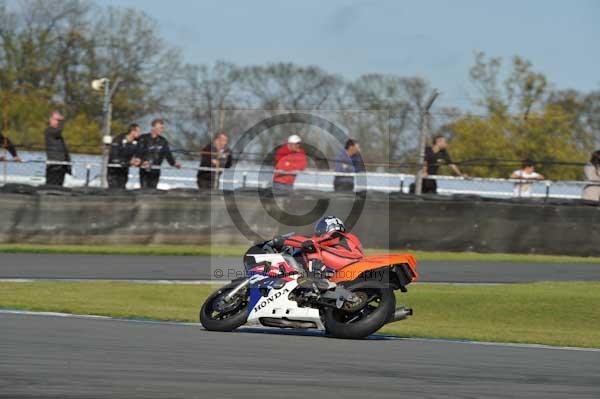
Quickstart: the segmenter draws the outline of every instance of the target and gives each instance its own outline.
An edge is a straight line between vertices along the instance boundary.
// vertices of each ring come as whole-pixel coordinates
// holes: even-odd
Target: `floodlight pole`
[[[415,194],[421,196],[422,192],[423,171],[425,159],[425,151],[427,138],[429,134],[429,129],[430,115],[429,111],[437,97],[441,94],[435,88],[427,100],[427,101],[421,115],[419,146],[419,153],[417,165],[418,168],[415,177]]]
[[[108,187],[107,178],[108,164],[110,148],[110,141],[112,141],[111,131],[112,115],[112,99],[122,79],[117,77],[111,89],[109,79],[105,79],[103,87],[104,89],[103,114],[102,142],[104,143],[103,148],[102,155],[101,178],[101,186],[104,188]]]

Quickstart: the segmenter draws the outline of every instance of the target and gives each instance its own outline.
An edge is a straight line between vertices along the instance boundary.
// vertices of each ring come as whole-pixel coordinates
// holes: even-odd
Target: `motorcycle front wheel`
[[[386,324],[389,317],[395,310],[396,302],[394,294],[391,288],[383,286],[364,286],[364,284],[354,287],[350,283],[346,288],[352,291],[357,300],[356,302],[344,304],[341,309],[333,308],[326,308],[324,311],[324,322],[327,334],[333,337],[349,339],[359,339],[364,338],[374,333]]]
[[[232,331],[246,323],[248,312],[248,295],[247,290],[243,290],[236,295],[228,302],[224,299],[225,295],[236,287],[239,283],[231,283],[216,291],[208,297],[200,309],[199,316],[200,322],[204,328],[210,331]]]

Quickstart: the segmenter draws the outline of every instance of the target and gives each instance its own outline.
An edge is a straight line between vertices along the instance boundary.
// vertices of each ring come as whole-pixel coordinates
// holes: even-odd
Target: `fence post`
[[[7,182],[7,164],[8,166],[7,159],[7,151],[5,147],[4,152],[4,161],[2,162],[3,164],[3,181],[5,185]]]
[[[434,102],[440,93],[435,88],[426,103],[421,116],[420,131],[419,145],[418,168],[415,178],[415,195],[421,195],[422,191],[423,170],[426,142],[428,134],[430,114],[429,111]]]
[[[90,176],[91,172],[90,170],[91,166],[88,162],[88,164],[86,164],[86,176],[85,187],[89,187],[90,180]]]
[[[109,154],[109,143],[104,141],[106,137],[111,137],[112,106],[112,98],[122,80],[121,78],[117,77],[111,89],[110,80],[105,78],[100,80],[103,82],[101,87],[104,89],[103,114],[103,121],[102,138],[103,146],[101,171],[101,187],[106,188],[107,186],[107,169]],[[94,87],[93,83],[91,87]]]

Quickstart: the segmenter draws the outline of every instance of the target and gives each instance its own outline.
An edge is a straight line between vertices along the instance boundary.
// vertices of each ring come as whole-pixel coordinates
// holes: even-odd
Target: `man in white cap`
[[[275,169],[278,171],[284,171],[287,173],[274,173],[273,178],[273,191],[292,191],[296,175],[294,172],[301,171],[305,169],[307,165],[307,158],[305,153],[300,144],[302,139],[296,134],[289,136],[286,144],[282,144],[276,152],[274,157],[275,163]]]

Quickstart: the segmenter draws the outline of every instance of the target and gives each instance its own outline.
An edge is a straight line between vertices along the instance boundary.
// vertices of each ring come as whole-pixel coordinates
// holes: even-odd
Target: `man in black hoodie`
[[[46,184],[63,186],[65,174],[72,174],[71,164],[64,164],[70,162],[71,160],[68,148],[63,138],[62,133],[64,125],[64,118],[58,111],[54,111],[50,114],[49,125],[44,132],[47,158],[46,173]]]
[[[128,131],[114,138],[111,145],[108,163],[107,180],[109,188],[114,188],[125,189],[128,180],[129,166],[140,166],[140,160],[136,157],[138,150],[140,131],[140,126],[134,123],[129,125]]]
[[[202,150],[200,166],[202,168],[214,168],[218,171],[199,170],[197,174],[197,182],[199,190],[217,188],[220,173],[219,169],[231,168],[232,162],[231,150],[227,147],[228,141],[228,135],[224,132],[219,132],[214,137],[212,143],[207,144]]]
[[[162,135],[164,131],[164,121],[161,119],[156,119],[151,122],[151,132],[140,136],[139,141],[139,157],[142,163],[140,170],[140,184],[142,189],[147,188],[156,189],[160,178],[160,167],[165,157],[169,164],[177,168],[181,168],[181,164],[175,160],[170,150],[168,142]]]
[[[10,153],[13,158],[14,162],[21,162],[21,158],[18,155],[15,147],[8,137],[4,136],[0,131],[0,148],[4,148],[5,149]],[[0,155],[0,161],[4,161],[5,157],[2,155]]]

